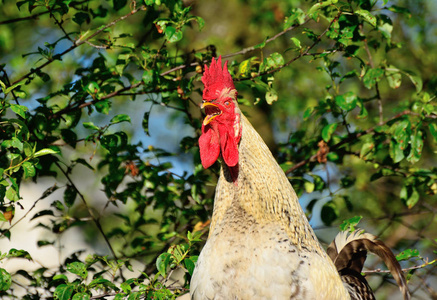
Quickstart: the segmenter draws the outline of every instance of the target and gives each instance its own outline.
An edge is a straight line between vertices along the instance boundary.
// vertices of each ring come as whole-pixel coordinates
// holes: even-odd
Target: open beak
[[[200,108],[205,109],[206,116],[203,122],[203,125],[207,125],[208,124],[216,117],[220,115],[221,115],[222,111],[220,109],[217,105],[210,102],[203,101]]]

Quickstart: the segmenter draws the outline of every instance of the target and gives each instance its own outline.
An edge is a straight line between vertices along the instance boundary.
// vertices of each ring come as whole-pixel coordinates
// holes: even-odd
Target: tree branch
[[[344,139],[338,143],[329,148],[332,150],[335,150],[346,144],[359,138],[362,136],[366,135],[375,131],[377,127],[388,123],[389,122],[401,117],[405,115],[414,114],[409,110],[405,110],[382,123],[368,129],[357,133]],[[297,169],[310,162],[316,160],[317,156],[317,154],[315,154],[310,157],[296,164],[285,172],[287,174],[291,173]]]
[[[284,34],[296,28],[309,22],[310,19],[307,19],[304,23],[297,25],[292,26],[278,33],[274,36],[273,37],[266,40],[265,39],[265,44],[267,44],[275,40]],[[251,46],[236,52],[228,54],[222,55],[222,58],[227,58],[239,55],[242,55],[255,50],[258,49],[257,45]],[[193,63],[180,65],[169,70],[161,73],[160,76],[164,76],[176,71],[179,70],[189,67],[193,67],[201,64],[199,62],[195,62]],[[203,63],[208,63],[208,61],[203,61]]]
[[[77,41],[73,42],[73,45],[59,54],[56,55],[60,57],[70,52],[81,45],[85,43],[96,36],[104,31],[108,28],[129,17],[135,14],[139,11],[142,10],[146,10],[146,6],[142,6],[138,8],[133,10],[127,14],[109,23],[92,34],[86,38],[82,37],[80,37]],[[11,85],[11,86],[23,80],[28,78],[32,75],[38,72],[51,63],[56,60],[52,60],[54,59],[47,61],[41,65],[20,78],[14,81]]]
[[[17,22],[22,21],[34,19],[38,19],[38,17],[46,14],[50,13],[49,11],[45,11],[40,13],[39,13],[26,17],[12,19],[0,22],[0,25],[8,24]],[[61,9],[57,9],[53,11],[60,10]]]
[[[432,264],[437,263],[437,259],[434,260],[430,262],[426,261],[424,261],[426,262],[420,265],[402,269],[403,272],[408,272],[406,271],[420,269]],[[371,270],[361,271],[366,274],[379,273],[391,273],[391,271],[390,270],[374,269],[375,270]]]
[[[100,223],[99,218],[94,215],[94,213],[91,208],[87,203],[84,196],[83,195],[79,190],[69,175],[68,172],[63,169],[60,165],[58,161],[54,161],[55,164],[64,175],[68,181],[70,185],[74,188],[81,199],[89,214],[105,241],[113,256],[115,260],[119,260],[113,248]],[[120,271],[120,275],[123,281],[125,281],[122,271],[121,267],[119,270]]]

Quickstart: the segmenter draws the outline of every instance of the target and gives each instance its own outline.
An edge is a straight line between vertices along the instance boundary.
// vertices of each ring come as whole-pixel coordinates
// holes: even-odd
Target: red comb
[[[209,68],[205,64],[205,70],[202,79],[202,81],[205,87],[203,93],[203,99],[209,101],[217,98],[218,93],[225,88],[235,89],[232,78],[227,68],[227,61],[226,61],[222,70],[221,63],[221,56],[216,60],[213,58]]]

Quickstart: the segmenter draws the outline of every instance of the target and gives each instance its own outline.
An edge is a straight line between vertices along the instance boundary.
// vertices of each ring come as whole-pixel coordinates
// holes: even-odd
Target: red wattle
[[[230,134],[228,130],[220,130],[220,142],[222,154],[222,156],[227,166],[232,167],[236,166],[238,163],[239,155],[237,142],[235,138],[234,138],[232,134]]]
[[[214,132],[210,126],[203,126],[202,129],[202,134],[199,139],[200,156],[202,164],[205,169],[209,168],[218,159],[220,152],[220,148],[218,134]]]

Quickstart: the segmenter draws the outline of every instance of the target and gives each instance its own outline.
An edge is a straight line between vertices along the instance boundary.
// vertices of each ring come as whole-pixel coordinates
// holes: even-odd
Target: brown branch
[[[108,28],[129,17],[135,14],[139,11],[142,10],[146,10],[146,6],[142,6],[117,19],[109,23],[86,38],[82,37],[81,36],[78,40],[73,43],[73,45],[61,53],[56,55],[60,57],[70,52],[81,45],[85,43],[96,36],[104,31]],[[38,72],[45,67],[50,64],[54,61],[53,59],[47,61],[38,67],[34,69],[30,72],[18,79],[11,84],[11,86],[23,80],[28,78],[32,75]]]
[[[40,13],[39,13],[26,17],[12,19],[0,22],[0,25],[8,24],[21,21],[29,20],[34,19],[38,19],[39,16],[44,15],[50,13],[49,11],[45,11]],[[60,10],[61,9],[57,9],[53,11]]]
[[[368,129],[367,130],[356,133],[356,134],[344,139],[338,143],[330,147],[331,150],[335,150],[346,144],[355,140],[361,137],[362,136],[366,135],[375,131],[377,126],[380,126],[388,123],[389,122],[401,117],[405,115],[414,114],[409,110],[405,110],[382,123]],[[315,154],[310,157],[296,164],[285,172],[287,174],[291,173],[297,169],[310,162],[316,160],[317,156],[317,154]]]
[[[25,214],[7,229],[9,231],[14,227],[20,222],[27,217],[30,212],[36,207],[37,203],[45,198],[57,189],[56,182],[52,187],[48,188],[41,197],[37,199]],[[3,232],[2,234],[1,232],[0,236],[4,236]]]
[[[113,256],[115,260],[119,260],[112,246],[101,225],[98,217],[95,216],[93,211],[89,205],[87,203],[84,196],[83,195],[74,183],[67,171],[64,170],[60,165],[58,161],[55,161],[55,164],[64,175],[65,176],[69,183],[75,190],[79,196],[87,210],[89,214],[96,226],[98,230],[101,234],[105,241]],[[120,275],[123,281],[125,280],[122,271],[120,267]]]
[[[265,44],[269,43],[275,40],[284,34],[298,27],[307,23],[310,19],[308,19],[303,23],[298,25],[292,26],[278,33],[274,36],[270,38],[265,41]],[[222,58],[227,58],[239,55],[242,55],[255,50],[259,48],[256,48],[257,45],[251,46],[236,52],[228,54],[222,55]],[[198,62],[192,62],[194,63],[180,65],[171,69],[161,73],[160,76],[164,76],[176,71],[179,70],[189,67],[193,67],[201,64]],[[201,63],[209,63],[206,60]]]
[[[286,33],[302,25],[304,25],[310,21],[310,19],[308,19],[301,24],[300,24],[292,26],[278,33],[274,36],[270,38],[265,40],[265,44],[267,44],[275,40]],[[222,58],[226,58],[235,56],[240,55],[247,54],[245,53],[253,51],[257,49],[259,44],[257,45],[246,48],[234,53],[223,55],[222,54]]]
[[[270,74],[275,73],[286,67],[295,61],[299,59],[304,56],[310,55],[309,51],[319,43],[324,35],[326,34],[334,22],[337,21],[341,14],[340,12],[330,23],[326,29],[319,35],[312,45],[311,45],[304,51],[281,66],[261,73],[259,73],[255,76],[251,77],[236,79],[233,80],[236,81],[241,81],[250,80],[254,78]]]
[[[376,94],[376,98],[378,103],[379,119],[379,124],[382,124],[383,120],[383,111],[382,100],[380,94],[378,82],[376,82],[375,85]],[[370,50],[368,46],[367,39],[365,39],[364,42],[364,47],[366,52],[369,59],[369,63],[372,69],[376,68],[375,67],[372,56],[370,52]],[[360,26],[361,31],[363,28],[362,23]]]
[[[432,262],[425,261],[425,263],[420,265],[402,269],[403,272],[406,272],[410,270],[420,269],[433,264],[437,262],[437,260],[430,261]],[[371,270],[361,271],[366,274],[379,273],[391,273],[391,271],[390,270],[374,269],[375,270]]]
[[[62,15],[61,17],[61,21],[58,21],[54,14],[52,10],[49,10],[50,16],[50,17],[54,19],[55,23],[61,30],[64,34],[65,37],[69,40],[74,43],[74,41],[70,38],[70,34],[66,32],[66,31],[62,25],[63,21],[62,20]]]

